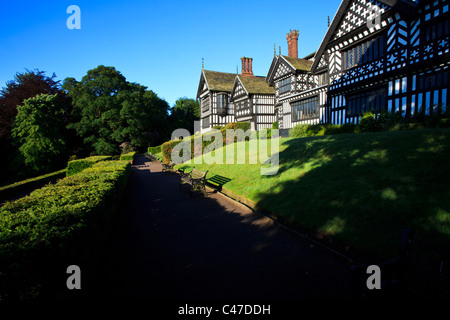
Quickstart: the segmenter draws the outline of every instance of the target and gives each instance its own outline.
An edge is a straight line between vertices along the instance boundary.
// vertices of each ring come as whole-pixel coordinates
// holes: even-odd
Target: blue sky
[[[236,66],[241,67],[240,56],[253,57],[253,71],[255,75],[266,75],[273,57],[274,42],[278,53],[280,45],[283,54],[287,54],[286,34],[292,29],[299,30],[299,57],[305,56],[316,51],[327,29],[327,17],[333,18],[341,0],[321,0],[317,1],[295,0],[272,1],[261,0],[255,1],[235,0],[221,1],[101,1],[60,0],[56,1],[3,1],[0,6],[0,87],[4,87],[6,82],[13,79],[16,72],[35,69],[46,71],[47,75],[56,74],[58,81],[70,76],[79,80],[90,70],[100,65],[113,66],[129,80],[147,86],[172,106],[179,97],[195,98],[201,70],[202,58],[204,58],[205,69],[226,72],[236,72]],[[70,5],[78,5],[81,10],[81,30],[69,30],[65,24],[70,15],[65,12]]]

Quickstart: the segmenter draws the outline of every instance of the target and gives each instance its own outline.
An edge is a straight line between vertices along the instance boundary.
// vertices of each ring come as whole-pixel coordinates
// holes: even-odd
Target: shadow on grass
[[[212,176],[214,177],[208,178],[206,179],[206,183],[210,186],[219,191],[221,191],[223,186],[227,183],[231,181],[232,179],[223,176],[217,175]]]
[[[442,246],[450,246],[450,167],[448,163],[450,156],[450,130],[445,129],[422,130],[338,135],[285,140],[286,149],[281,152],[279,174],[292,175],[288,180],[277,186],[276,190],[259,193],[256,198],[257,208],[275,215],[279,219],[304,230],[316,237],[330,241],[342,241],[357,249],[383,259],[397,254],[402,230],[406,228],[413,230],[418,237]],[[268,180],[277,176],[267,176]]]

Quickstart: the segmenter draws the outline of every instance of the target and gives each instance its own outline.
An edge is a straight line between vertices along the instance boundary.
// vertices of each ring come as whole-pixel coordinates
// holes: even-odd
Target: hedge
[[[81,172],[34,191],[30,195],[4,205],[0,210],[0,301],[28,300],[34,298],[63,299],[78,294],[65,287],[67,277],[66,270],[69,265],[77,265],[82,269],[84,290],[74,290],[84,294],[89,292],[90,279],[94,277],[99,269],[101,258],[113,226],[121,196],[129,174],[130,166],[129,161],[106,161],[97,163]]]
[[[92,156],[87,158],[77,160],[69,161],[66,170],[66,176],[71,176],[78,173],[87,168],[91,167],[96,163],[100,161],[112,160],[112,156]]]
[[[0,187],[0,203],[5,200],[7,200],[19,194],[28,192],[41,187],[48,183],[57,179],[64,178],[66,175],[66,169],[62,169],[57,171],[36,177],[31,178],[8,185]]]
[[[154,147],[149,147],[148,150],[148,154],[157,155],[155,154],[161,153],[161,144],[160,146]]]
[[[200,151],[194,149],[196,144],[192,141],[197,136],[190,136],[192,137],[187,137],[183,140],[173,140],[165,142],[161,146],[161,150],[163,158],[163,163],[168,163],[172,161],[171,156],[172,151],[174,147],[183,141],[187,141],[190,140],[191,158],[193,158],[195,154]],[[250,122],[237,122],[235,123],[229,123],[225,126],[220,128],[219,132],[220,130],[222,137],[222,146],[234,142],[226,140],[226,129],[232,129],[236,130],[241,129],[245,132],[251,128]],[[202,135],[202,148],[201,153],[203,154],[204,149],[210,144],[215,142],[214,138],[205,141],[203,137],[210,135],[214,135],[215,132],[209,131]],[[181,157],[183,156],[182,151],[179,156]],[[237,139],[235,136],[234,143]]]
[[[130,161],[134,160],[136,153],[136,152],[132,151],[134,152],[128,152],[130,153],[123,154],[120,156],[120,160],[128,161],[132,160]]]

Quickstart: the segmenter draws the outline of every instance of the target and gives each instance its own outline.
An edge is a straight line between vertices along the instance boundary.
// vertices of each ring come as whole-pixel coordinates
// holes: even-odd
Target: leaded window
[[[385,42],[385,38],[382,34],[381,36],[359,44],[343,52],[344,69],[348,69],[377,59],[384,55]]]
[[[217,111],[219,115],[225,115],[227,114],[228,106],[228,95],[226,94],[218,94],[217,99]]]
[[[280,81],[280,94],[282,94],[291,91],[291,77],[284,79]]]
[[[379,88],[372,90],[347,96],[346,98],[347,104],[347,115],[352,116],[356,116],[361,114],[365,112],[371,111],[375,113],[379,113],[385,109],[386,92],[386,88]]]
[[[309,98],[305,99],[295,102],[291,104],[292,110],[292,121],[299,121],[299,120],[315,118],[319,117],[319,112],[320,108],[319,103],[319,96]]]

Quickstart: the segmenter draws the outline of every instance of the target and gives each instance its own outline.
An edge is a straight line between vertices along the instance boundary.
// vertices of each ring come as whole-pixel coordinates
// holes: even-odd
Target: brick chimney
[[[242,57],[241,56],[242,68],[241,75],[244,76],[253,76],[252,67],[252,58]]]
[[[298,58],[298,39],[299,31],[297,30],[291,30],[290,33],[287,34],[288,50],[288,56],[296,58]]]

